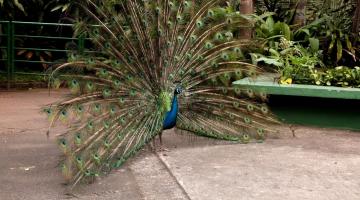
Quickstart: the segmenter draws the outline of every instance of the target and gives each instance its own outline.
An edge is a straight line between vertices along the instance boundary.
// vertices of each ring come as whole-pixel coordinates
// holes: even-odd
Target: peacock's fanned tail
[[[267,107],[261,103],[266,97],[262,94],[256,94],[250,90],[231,87],[231,81],[245,77],[254,77],[261,71],[255,66],[244,62],[242,49],[257,43],[238,38],[239,28],[251,26],[252,22],[249,16],[244,16],[237,12],[223,0],[107,0],[103,1],[86,0],[78,4],[90,18],[76,24],[76,32],[90,38],[98,53],[70,55],[69,62],[56,68],[52,74],[54,85],[60,84],[59,77],[65,79],[72,93],[68,98],[46,108],[52,126],[57,120],[69,124],[69,129],[59,136],[59,144],[65,156],[63,167],[64,176],[70,184],[75,185],[82,180],[91,179],[115,167],[119,167],[131,156],[162,131],[164,118],[169,110],[174,89],[178,84],[185,90],[179,97],[179,110],[177,127],[208,137],[246,142],[252,138],[263,140],[269,122],[276,122],[269,112]],[[88,23],[97,24],[91,27]]]

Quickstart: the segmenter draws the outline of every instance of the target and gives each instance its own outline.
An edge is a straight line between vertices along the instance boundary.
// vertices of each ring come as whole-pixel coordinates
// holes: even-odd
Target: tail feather
[[[62,170],[67,181],[74,186],[83,180],[91,180],[115,167],[119,167],[154,137],[162,131],[164,119],[168,110],[170,99],[177,85],[181,85],[185,92],[179,98],[178,128],[188,130],[200,135],[220,139],[248,142],[251,137],[259,141],[263,139],[266,131],[272,131],[268,124],[277,122],[263,103],[267,95],[254,93],[251,89],[232,88],[231,81],[246,77],[254,77],[263,71],[259,68],[246,62],[242,50],[257,45],[257,42],[239,39],[239,28],[251,26],[254,22],[248,16],[244,16],[237,12],[223,0],[183,0],[179,1],[169,0],[129,0],[96,2],[92,0],[77,3],[90,17],[77,24],[75,32],[90,38],[96,51],[85,54],[70,56],[68,62],[56,68],[51,75],[59,84],[58,79],[63,79],[67,82],[72,94],[66,99],[55,103],[45,110],[48,115],[52,125],[58,120],[70,126],[69,130],[59,136],[59,145],[64,154],[64,165]],[[90,21],[96,26],[85,25]]]

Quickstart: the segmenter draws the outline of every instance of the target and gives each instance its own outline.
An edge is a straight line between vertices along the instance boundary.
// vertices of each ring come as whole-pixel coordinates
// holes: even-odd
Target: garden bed
[[[283,121],[287,123],[303,125],[309,125],[321,127],[326,127],[347,129],[354,130],[360,130],[360,89],[356,88],[347,88],[327,86],[303,85],[294,84],[288,85],[277,84],[276,74],[268,74],[254,79],[247,78],[232,83],[237,87],[241,87],[250,88],[256,91],[266,92],[269,96],[269,105],[274,113]]]
[[[233,84],[239,87],[244,87],[252,89],[258,91],[264,92],[270,95],[275,95],[298,96],[315,97],[324,98],[347,99],[355,99],[360,100],[360,88],[349,88],[329,86],[304,85],[302,84],[279,84],[277,81],[278,74],[266,74],[255,79],[247,78],[234,82]]]

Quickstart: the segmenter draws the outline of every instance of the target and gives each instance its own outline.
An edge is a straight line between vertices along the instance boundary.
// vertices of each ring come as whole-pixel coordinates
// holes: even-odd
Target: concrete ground
[[[57,166],[60,154],[53,136],[60,131],[61,127],[55,129],[48,140],[45,134],[48,123],[44,116],[39,111],[41,106],[56,101],[65,91],[52,92],[49,97],[47,89],[15,92],[0,92],[0,200],[41,199],[120,199],[131,200],[144,199],[165,200],[180,199],[215,200],[252,199],[275,200],[279,199],[295,200],[299,199],[320,200],[351,200],[360,199],[360,134],[355,132],[304,127],[295,127],[295,135],[286,127],[281,127],[282,133],[265,141],[266,143],[241,145],[195,137],[185,133],[176,133],[172,130],[164,133],[164,144],[170,151],[153,153],[145,149],[138,155],[132,159],[122,168],[90,185],[83,185],[71,191],[62,184],[63,179]]]

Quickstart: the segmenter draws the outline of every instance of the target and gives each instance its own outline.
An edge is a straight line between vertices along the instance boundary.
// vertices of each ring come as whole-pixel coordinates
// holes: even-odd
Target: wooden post
[[[293,23],[295,25],[304,26],[306,23],[306,18],[305,14],[306,10],[307,0],[301,0],[297,3],[296,10],[296,11]]]
[[[241,0],[240,3],[240,13],[243,14],[253,14],[254,12],[254,0]],[[252,35],[252,28],[243,28],[240,32],[241,38],[246,39],[251,39]]]
[[[356,9],[354,14],[352,27],[352,31],[354,34],[358,34],[358,33],[360,30],[360,0],[358,0],[357,4],[356,5]]]

